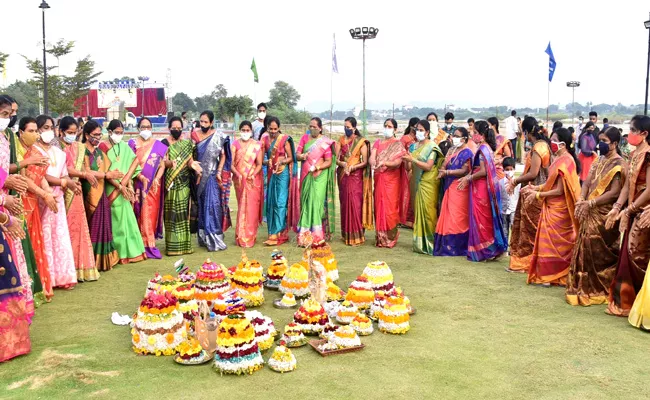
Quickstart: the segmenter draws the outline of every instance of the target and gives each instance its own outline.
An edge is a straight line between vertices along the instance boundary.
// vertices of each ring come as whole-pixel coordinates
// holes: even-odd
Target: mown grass
[[[79,284],[73,291],[57,291],[53,302],[38,309],[31,329],[33,348],[30,354],[0,365],[0,398],[35,398],[168,399],[191,398],[268,399],[272,398],[321,399],[428,399],[432,398],[569,399],[646,398],[650,386],[649,335],[629,326],[626,320],[604,315],[604,307],[574,308],[564,302],[562,289],[525,286],[525,276],[503,272],[508,261],[475,264],[460,258],[434,258],[411,253],[411,231],[404,230],[396,249],[375,249],[372,232],[367,233],[368,242],[360,248],[345,247],[338,240],[333,243],[341,274],[340,286],[345,287],[360,273],[367,262],[381,258],[391,266],[397,282],[411,299],[418,312],[412,319],[410,332],[402,337],[376,333],[362,340],[368,347],[359,352],[323,358],[308,347],[294,349],[299,368],[290,374],[278,374],[266,368],[250,376],[221,376],[207,365],[193,367],[179,366],[169,357],[137,356],[131,349],[129,328],[111,325],[110,314],[114,311],[131,314],[139,306],[148,280],[155,272],[172,273],[174,258],[123,266],[103,274],[99,282]],[[227,233],[228,251],[209,254],[202,249],[186,259],[187,264],[196,267],[207,257],[226,265],[237,263],[242,252],[235,247],[232,230]],[[272,317],[279,329],[291,320],[292,311],[273,309],[271,302],[280,294],[266,290],[266,303],[258,310]],[[247,253],[268,266],[270,249],[258,244]],[[299,260],[301,251],[289,243],[282,247],[291,262]]]

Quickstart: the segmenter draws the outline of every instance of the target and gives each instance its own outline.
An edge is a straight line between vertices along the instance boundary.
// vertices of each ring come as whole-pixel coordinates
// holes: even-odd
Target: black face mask
[[[203,133],[207,133],[210,129],[209,125],[208,127],[205,127],[201,126],[201,130]]]
[[[172,137],[176,140],[178,140],[180,137],[182,133],[182,131],[180,130],[171,130],[170,133]]]
[[[17,121],[17,115],[14,115],[10,117],[10,121],[8,127],[12,129]]]

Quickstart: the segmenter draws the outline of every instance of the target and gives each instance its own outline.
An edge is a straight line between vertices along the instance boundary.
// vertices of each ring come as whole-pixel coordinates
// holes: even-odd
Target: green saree
[[[418,147],[417,143],[411,144],[410,151],[413,158],[425,163],[433,159],[433,168],[429,171],[425,171],[417,166],[414,162],[412,165],[413,171],[410,183],[411,194],[414,207],[413,248],[414,252],[431,255],[433,255],[434,245],[434,238],[438,215],[438,201],[440,182],[438,178],[438,171],[444,159],[443,155],[439,147],[434,142],[430,141]]]

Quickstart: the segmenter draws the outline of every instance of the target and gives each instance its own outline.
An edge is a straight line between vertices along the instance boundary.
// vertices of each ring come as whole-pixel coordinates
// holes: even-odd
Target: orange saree
[[[237,151],[232,165],[243,175],[241,179],[234,178],[235,191],[238,205],[236,226],[235,233],[235,239],[237,246],[246,248],[251,247],[255,244],[258,228],[262,221],[263,193],[263,176],[261,171],[250,179],[245,179],[255,171],[257,157],[262,148],[261,143],[249,139],[246,143],[236,139],[233,145]]]

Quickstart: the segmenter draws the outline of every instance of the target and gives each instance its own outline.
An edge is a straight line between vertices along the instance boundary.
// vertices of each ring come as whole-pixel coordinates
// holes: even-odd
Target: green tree
[[[224,98],[226,98],[228,94],[227,90],[223,84],[218,84],[212,92],[211,97],[217,100]]]
[[[215,115],[222,120],[231,120],[237,111],[241,115],[247,116],[251,114],[253,110],[253,101],[247,96],[232,96],[218,99],[215,109]]]
[[[19,119],[26,116],[36,117],[39,113],[39,100],[38,89],[34,86],[24,81],[16,81],[4,89],[4,93],[9,95],[16,100],[19,105],[18,114]]]
[[[279,106],[281,107],[269,108],[266,114],[275,116],[279,118],[282,123],[287,124],[307,124],[311,120],[312,116],[311,114],[305,111],[300,111],[293,108],[289,108],[285,106]]]
[[[301,97],[297,90],[287,83],[283,81],[276,81],[273,88],[269,91],[269,99],[270,99],[268,104],[270,108],[278,108],[278,109],[283,107],[291,109],[294,109]]]
[[[4,73],[4,71],[7,59],[9,56],[10,55],[2,52],[0,52],[0,73]]]
[[[173,106],[174,110],[179,111],[188,111],[193,112],[197,110],[194,102],[188,95],[183,92],[178,92],[173,96],[172,101]]]
[[[53,55],[57,60],[57,73],[59,73],[60,58],[71,53],[76,41],[67,41],[63,39],[59,39],[56,44],[52,45],[49,49],[46,50],[47,53]]]
[[[201,112],[205,110],[211,110],[215,108],[217,101],[211,94],[209,95],[205,95],[198,97],[195,98],[194,101],[196,108],[198,112]]]

